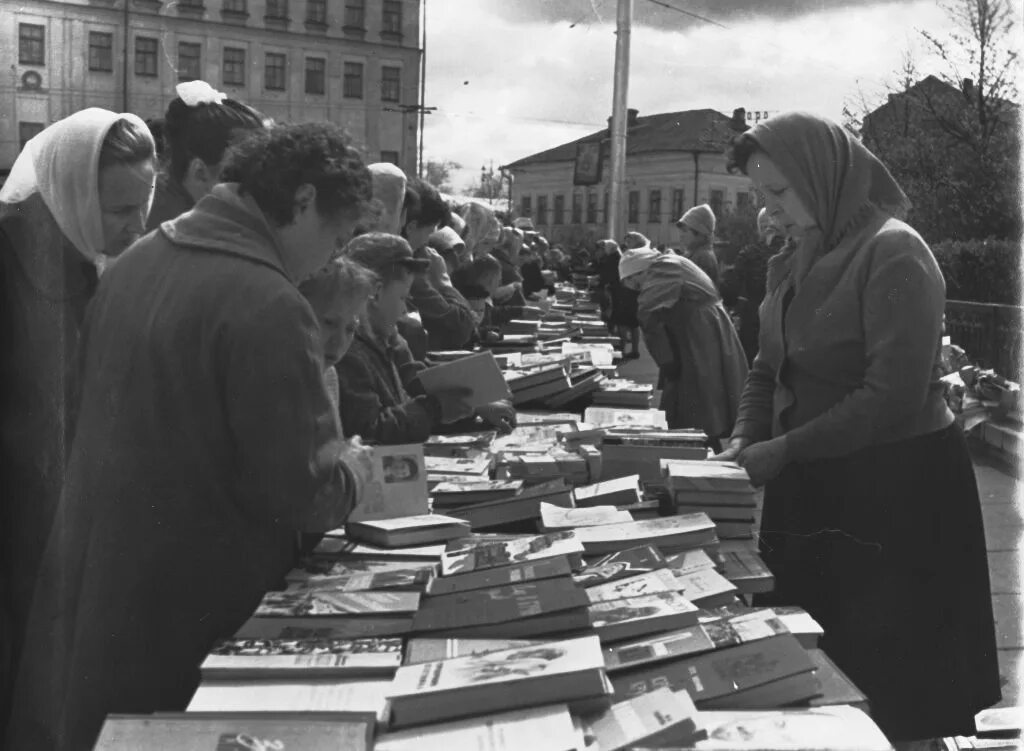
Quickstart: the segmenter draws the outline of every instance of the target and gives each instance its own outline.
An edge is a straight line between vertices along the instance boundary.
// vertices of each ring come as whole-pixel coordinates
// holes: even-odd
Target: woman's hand
[[[491,427],[495,428],[500,434],[508,434],[516,425],[516,411],[510,402],[503,400],[499,400],[477,408],[475,414]]]
[[[363,486],[372,481],[373,473],[372,448],[363,444],[359,436],[353,436],[352,438],[344,442],[339,458],[348,468]]]
[[[741,451],[736,459],[737,463],[745,469],[753,485],[758,488],[777,476],[789,461],[785,435],[770,440],[752,444]]]
[[[710,461],[737,462],[740,455],[752,442],[751,439],[744,437],[736,437],[729,440],[726,446],[721,452],[710,457]]]

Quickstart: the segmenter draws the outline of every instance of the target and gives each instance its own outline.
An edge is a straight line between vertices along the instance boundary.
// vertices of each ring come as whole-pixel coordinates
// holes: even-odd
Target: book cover
[[[774,576],[757,553],[748,549],[737,549],[733,550],[721,550],[716,554],[723,574],[735,585],[740,592],[744,594],[770,592],[774,587]]]
[[[610,582],[591,586],[585,590],[590,602],[595,603],[641,597],[648,595],[667,592],[677,592],[681,590],[677,576],[669,569],[661,569]]]
[[[376,739],[375,751],[427,751],[431,749],[445,749],[449,751],[518,751],[522,749],[533,751],[577,751],[581,740],[565,703],[445,722],[421,727],[384,733]]]
[[[445,551],[445,544],[440,544],[390,548],[366,544],[340,537],[325,537],[314,549],[314,555],[326,558],[363,558],[437,562]]]
[[[428,578],[436,574],[437,568],[436,564],[425,562],[414,562],[395,560],[350,559],[342,560],[325,557],[307,556],[297,566],[286,574],[286,581],[290,583],[302,583],[322,581],[327,582],[334,578],[345,579],[357,575],[386,572],[399,572],[411,577],[423,577]]]
[[[700,709],[711,709],[746,701],[755,701],[753,695],[756,689],[774,684],[784,679],[803,674],[813,678],[814,663],[804,649],[792,635],[780,635],[729,648],[718,650],[680,660],[616,674],[611,678],[617,695],[632,696],[666,685],[676,691],[686,689]],[[751,704],[752,708],[771,708],[778,705],[775,698],[762,692],[757,697],[758,704]],[[812,682],[813,688],[802,697],[809,698],[817,692],[816,682]],[[792,703],[797,700],[786,694],[782,703]]]
[[[254,614],[257,617],[282,617],[399,614],[415,612],[419,608],[420,596],[419,592],[338,592],[330,590],[302,590],[271,591],[265,594]]]
[[[892,747],[880,729],[864,712],[852,707],[835,706],[806,709],[702,711],[699,716],[708,736],[694,747],[700,751],[805,751],[809,749],[828,749],[832,751],[891,751]]]
[[[808,653],[815,665],[814,675],[821,689],[820,695],[813,698],[809,702],[812,707],[822,706],[845,705],[853,706],[870,713],[869,700],[841,669],[820,649],[808,649]]]
[[[621,642],[605,646],[605,665],[609,674],[653,663],[668,661],[713,650],[716,646],[700,623],[685,628]]]
[[[565,610],[584,608],[589,604],[587,593],[575,585],[569,577],[562,577],[424,598],[422,606],[413,618],[413,628],[415,632],[447,631],[530,618]]]
[[[665,568],[667,564],[666,560],[654,546],[643,545],[609,554],[588,565],[572,577],[575,581],[585,587],[589,587]]]
[[[425,392],[431,394],[454,388],[464,389],[468,386],[473,390],[465,399],[471,408],[477,408],[496,401],[510,398],[510,392],[494,357],[489,351],[483,351],[449,363],[445,363],[420,371],[418,378]]]
[[[346,525],[346,530],[351,538],[364,541],[376,545],[393,548],[408,545],[420,545],[446,541],[468,535],[471,531],[469,526],[464,520],[440,514],[426,514],[360,521],[349,521]]]
[[[335,679],[323,678],[299,680],[222,680],[201,682],[186,709],[191,712],[372,712],[380,719],[385,716],[386,698],[392,680],[382,678],[350,679]]]
[[[661,463],[668,487],[676,492],[705,492],[749,494],[754,492],[749,477],[744,469],[734,462],[710,461],[706,460],[661,459]]]
[[[574,495],[577,507],[585,507],[609,504],[615,506],[630,505],[641,501],[640,476],[637,473],[575,488]]]
[[[403,569],[360,572],[342,569],[346,573],[332,574],[307,574],[302,571],[290,572],[286,580],[289,584],[288,590],[332,589],[341,592],[393,590],[422,591],[433,577],[434,568]]]
[[[567,508],[541,501],[540,508],[541,528],[545,531],[554,531],[586,526],[597,526],[611,524],[616,524],[634,521],[631,514],[614,506],[594,506],[586,508]]]
[[[93,751],[138,751],[142,749],[167,749],[223,751],[283,750],[300,749],[304,751],[367,751],[373,748],[372,742],[376,720],[374,713],[366,712],[333,713],[321,715],[294,713],[253,713],[245,712],[223,713],[188,712],[153,715],[133,715],[111,714],[106,717]]]
[[[462,457],[445,457],[429,456],[424,459],[428,473],[432,474],[481,476],[486,474],[491,466],[492,458],[490,454],[484,452],[475,455]]]
[[[590,425],[598,427],[615,427],[622,426],[659,428],[668,429],[664,411],[649,409],[629,409],[602,407],[590,407],[585,410],[583,421]]]
[[[554,480],[530,486],[517,495],[492,501],[488,501],[447,509],[448,513],[468,521],[473,529],[484,529],[522,521],[538,520],[540,516],[540,507],[542,502],[561,507],[572,507],[571,491],[562,477]]]
[[[687,514],[676,516],[642,520],[610,527],[589,527],[576,530],[576,535],[588,554],[608,553],[645,543],[651,543],[657,546],[664,552],[668,549],[689,549],[700,547],[717,539],[715,524],[705,514]]]
[[[363,484],[363,493],[347,518],[348,523],[367,520],[428,513],[427,482],[423,444],[408,444],[407,445],[375,446],[370,449],[370,459],[372,468],[371,481]]]
[[[664,630],[685,628],[696,623],[699,611],[696,607],[677,592],[663,592],[636,598],[597,603],[590,606],[589,611],[592,625],[602,642],[611,642]]]
[[[657,745],[685,745],[702,737],[697,709],[686,692],[673,692],[667,688],[659,688],[654,691],[614,703],[603,714],[584,720],[600,751],[618,751],[641,743]]]
[[[250,617],[238,630],[234,636],[241,639],[349,639],[408,635],[412,630],[412,614],[385,616],[322,616],[300,617]]]
[[[402,639],[396,638],[335,639],[235,639],[219,640],[200,666],[204,678],[259,677],[275,677],[285,675],[309,677],[392,675],[402,661]]]
[[[734,600],[738,590],[731,582],[712,568],[702,568],[683,573],[672,569],[677,581],[678,588],[687,599],[702,608],[718,607]]]
[[[533,646],[544,644],[545,640],[535,639],[500,639],[425,637],[410,637],[407,642],[402,664],[410,665],[449,659],[459,657]]]
[[[447,481],[437,484],[432,490],[432,495],[435,507],[460,506],[514,497],[523,489],[523,480],[485,480],[473,478],[467,478],[460,481]]]
[[[402,727],[428,721],[433,722],[556,702],[565,702],[609,696],[600,644],[594,635],[579,638],[548,642],[539,646],[507,650],[401,667],[397,671],[389,691],[392,727]]]
[[[516,563],[564,555],[577,567],[582,557],[583,547],[573,530],[533,536],[484,545],[470,549],[443,553],[441,560],[441,572],[442,576],[504,566]]]
[[[667,566],[679,574],[686,574],[704,569],[716,569],[715,560],[711,558],[705,550],[701,548],[684,551],[678,554],[672,555],[667,558]]]
[[[431,596],[435,596],[510,585],[514,585],[541,580],[569,576],[574,568],[566,556],[560,555],[533,561],[526,561],[510,565],[435,578],[431,580],[426,592]]]

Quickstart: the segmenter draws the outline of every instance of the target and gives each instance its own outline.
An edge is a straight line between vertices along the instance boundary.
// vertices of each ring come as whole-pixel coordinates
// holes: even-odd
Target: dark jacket
[[[167,173],[163,171],[157,178],[153,201],[146,225],[147,232],[158,228],[162,223],[176,218],[192,209],[195,205],[195,201],[180,182],[174,179]]]
[[[419,312],[422,323],[428,334],[428,350],[462,349],[469,342],[473,335],[475,328],[472,312],[466,299],[450,284],[433,285],[425,275],[415,275],[410,292],[411,305]],[[417,257],[427,257],[417,251]]]
[[[0,482],[0,648],[0,735],[7,715],[15,667],[39,566],[65,478],[67,453],[71,440],[77,390],[76,355],[86,306],[97,288],[96,268],[65,238],[38,193],[23,202],[3,207],[0,217],[0,353]]]
[[[385,344],[366,332],[358,332],[343,359],[336,365],[341,395],[339,415],[347,437],[358,435],[364,440],[389,445],[424,442],[440,423],[440,407],[434,398],[422,395],[411,397],[409,390],[421,367],[414,361],[403,339],[395,333]]]
[[[342,522],[358,493],[352,473],[338,459],[343,445],[324,384],[320,338],[314,313],[285,272],[274,235],[251,199],[241,200],[229,185],[220,185],[191,211],[137,242],[104,275],[85,324],[81,406],[58,516],[48,543],[17,687],[10,748],[89,748],[108,712],[183,711],[199,680],[198,665],[217,638],[231,635],[250,615],[267,589],[277,586],[293,562],[297,531],[323,531]]]

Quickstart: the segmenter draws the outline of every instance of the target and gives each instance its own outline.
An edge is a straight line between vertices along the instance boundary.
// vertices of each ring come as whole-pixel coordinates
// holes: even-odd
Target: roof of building
[[[695,152],[721,152],[736,132],[731,126],[731,118],[712,109],[702,109],[658,114],[635,118],[635,123],[629,126],[627,136],[627,155],[672,151]],[[576,158],[578,144],[590,142],[609,142],[609,127],[581,138],[519,159],[503,167],[512,169],[527,165],[560,162],[573,162]]]

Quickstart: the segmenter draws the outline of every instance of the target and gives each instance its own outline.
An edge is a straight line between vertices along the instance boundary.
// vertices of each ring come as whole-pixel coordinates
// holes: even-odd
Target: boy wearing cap
[[[719,285],[719,271],[717,258],[713,249],[714,234],[716,226],[716,219],[713,211],[707,203],[693,207],[685,212],[675,224],[680,232],[684,255],[705,272],[717,289]]]
[[[491,426],[501,430],[510,429],[515,423],[515,413],[509,403],[497,402],[474,411],[464,405],[462,391],[425,395],[416,378],[423,366],[412,358],[407,346],[396,330],[397,321],[403,315],[415,274],[426,272],[431,262],[415,258],[411,247],[403,238],[383,233],[369,233],[353,239],[343,251],[348,257],[374,271],[380,279],[367,307],[367,314],[348,351],[337,366],[341,397],[339,408],[342,426],[347,436],[358,435],[365,440],[387,445],[423,442],[441,427],[471,416],[478,416]]]

